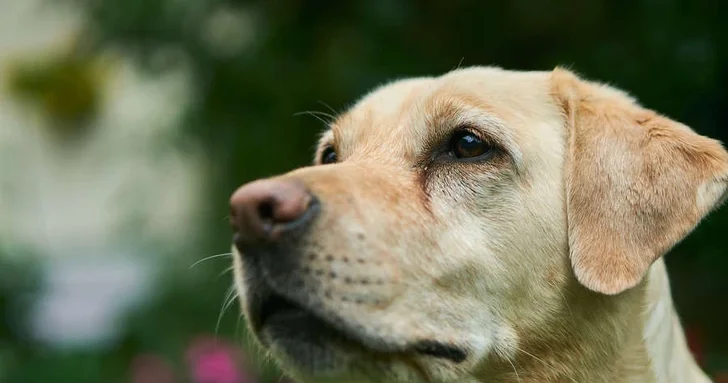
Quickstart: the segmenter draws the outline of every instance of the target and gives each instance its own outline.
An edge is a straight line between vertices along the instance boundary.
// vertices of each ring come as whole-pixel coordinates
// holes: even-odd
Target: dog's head
[[[236,252],[236,284],[249,325],[258,340],[291,372],[302,377],[362,377],[383,381],[469,381],[470,377],[507,361],[530,344],[550,341],[552,335],[568,344],[568,328],[554,325],[580,314],[592,322],[594,313],[578,313],[578,294],[586,294],[591,301],[615,299],[640,284],[651,264],[683,237],[725,196],[728,185],[728,155],[718,142],[698,135],[687,127],[643,108],[621,91],[582,80],[561,68],[551,72],[514,72],[493,68],[460,69],[440,77],[399,81],[373,91],[336,120],[322,136],[313,166],[242,186],[231,199]]]

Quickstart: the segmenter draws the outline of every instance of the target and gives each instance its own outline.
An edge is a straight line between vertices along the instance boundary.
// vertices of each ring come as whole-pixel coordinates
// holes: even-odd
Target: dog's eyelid
[[[316,154],[314,160],[314,164],[319,165],[326,163],[326,157],[332,152],[334,156],[338,156],[338,151],[335,145],[335,143],[331,142],[324,142],[319,145],[316,151]]]
[[[520,169],[522,161],[520,151],[515,144],[513,139],[506,134],[507,131],[505,126],[499,119],[485,116],[478,116],[474,118],[469,118],[463,117],[450,120],[441,124],[443,134],[437,139],[439,147],[447,147],[452,137],[460,132],[467,132],[474,135],[479,139],[492,147],[494,151],[498,152],[510,158],[517,171]]]
[[[333,129],[327,129],[321,132],[317,143],[315,148],[316,158],[314,159],[318,160],[321,154],[326,148],[331,147],[336,149],[336,136],[334,133]]]
[[[330,148],[335,150],[335,144],[332,142],[327,142],[320,145],[319,146],[317,151],[320,153]]]
[[[478,136],[482,140],[497,146],[507,148],[509,145],[511,140],[503,133],[506,129],[505,126],[496,119],[486,118],[479,118],[474,121],[462,121],[457,123],[453,130],[466,130]]]
[[[498,118],[484,118],[477,124],[473,124],[471,129],[475,129],[476,133],[480,139],[488,143],[495,149],[501,152],[510,158],[515,170],[518,172],[523,168],[523,158],[522,153],[515,142],[514,138],[508,134],[508,128]]]
[[[491,147],[496,150],[507,151],[502,143],[486,130],[482,130],[475,127],[469,124],[457,126],[450,134],[450,139],[460,133],[468,133],[473,135],[483,142]]]

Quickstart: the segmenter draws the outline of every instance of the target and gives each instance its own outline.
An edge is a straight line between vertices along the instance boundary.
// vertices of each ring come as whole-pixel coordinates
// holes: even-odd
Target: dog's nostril
[[[231,197],[230,202],[231,211],[230,216],[231,225],[234,230],[243,234],[244,245],[257,243],[266,240],[277,240],[282,234],[291,232],[295,228],[307,223],[313,219],[319,210],[316,198],[303,185],[293,181],[271,180],[260,180],[242,186],[235,191]],[[277,226],[281,230],[271,230]]]
[[[272,221],[274,218],[275,202],[269,199],[261,202],[257,209],[258,209],[258,214],[261,219],[265,221]]]

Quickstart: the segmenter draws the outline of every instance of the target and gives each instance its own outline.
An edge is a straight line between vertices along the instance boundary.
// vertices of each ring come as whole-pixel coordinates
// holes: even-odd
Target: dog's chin
[[[362,382],[376,380],[374,374],[379,374],[385,369],[384,360],[376,357],[374,351],[366,349],[353,335],[340,331],[307,310],[281,297],[272,297],[263,308],[258,324],[253,327],[257,337],[264,348],[268,349],[286,372],[304,381],[314,380],[318,382],[333,381]]]
[[[278,296],[273,296],[263,305],[256,332],[263,346],[271,350],[286,366],[304,374],[325,375],[337,375],[343,373],[349,363],[345,349],[347,341],[343,333],[336,330],[306,310]]]
[[[329,378],[338,381],[380,381],[383,376],[402,375],[394,370],[393,365],[412,360],[417,356],[427,356],[457,364],[465,358],[464,352],[456,348],[432,341],[415,342],[405,347],[388,346],[379,339],[375,341],[366,338],[364,333],[342,330],[341,326],[335,326],[325,318],[298,304],[279,295],[269,295],[266,299],[258,304],[253,312],[248,313],[250,323],[253,330],[263,347],[269,350],[289,373],[306,378],[324,379]],[[413,363],[406,362],[406,366],[418,369]],[[375,343],[379,346],[373,348],[370,344]]]

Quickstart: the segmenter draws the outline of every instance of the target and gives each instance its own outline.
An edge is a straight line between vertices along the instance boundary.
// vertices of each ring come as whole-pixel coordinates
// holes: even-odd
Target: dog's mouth
[[[281,295],[273,293],[258,302],[250,313],[253,328],[257,333],[266,335],[262,340],[266,347],[271,345],[265,343],[270,342],[274,343],[278,340],[284,340],[288,342],[294,340],[319,345],[326,343],[333,343],[340,344],[361,349],[371,354],[376,354],[382,356],[389,354],[417,354],[450,361],[457,364],[463,362],[468,355],[462,348],[434,340],[423,340],[412,342],[404,346],[397,346],[385,344],[378,340],[374,342],[361,332],[344,330],[331,319],[316,313],[312,310]]]
[[[284,338],[289,340],[293,338],[303,341],[320,343],[324,341],[332,342],[350,342],[354,341],[346,333],[337,329],[325,320],[321,318],[310,310],[279,294],[270,294],[259,306],[257,313],[251,313],[254,326],[258,332],[267,334],[272,342]]]

